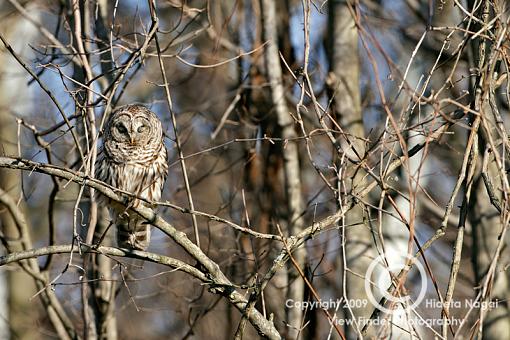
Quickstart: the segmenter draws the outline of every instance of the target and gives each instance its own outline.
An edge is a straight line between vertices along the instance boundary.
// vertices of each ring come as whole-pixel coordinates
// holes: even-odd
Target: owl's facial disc
[[[122,123],[117,124],[115,128],[117,129],[119,133],[125,135],[126,133],[127,135],[129,131],[125,124],[121,122]]]
[[[137,148],[143,148],[161,141],[162,133],[161,123],[154,113],[147,110],[140,110],[137,112],[132,106],[128,106],[115,112],[109,125],[109,132],[111,139],[118,146],[111,146],[117,148],[121,145],[129,146]]]
[[[130,134],[133,144],[142,146],[147,145],[150,141],[152,133],[151,129],[152,129],[151,123],[146,117],[142,117],[138,116],[133,118],[131,122],[131,134]]]
[[[114,121],[110,128],[110,132],[113,138],[116,142],[123,143],[130,143],[130,119],[128,115],[119,115]]]

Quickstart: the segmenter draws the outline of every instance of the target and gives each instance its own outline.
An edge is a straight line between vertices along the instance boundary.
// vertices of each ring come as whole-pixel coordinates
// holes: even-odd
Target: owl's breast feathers
[[[166,151],[163,141],[160,139],[155,139],[144,145],[133,145],[112,140],[106,141],[103,146],[103,152],[105,153],[105,157],[114,162],[119,163],[132,163],[147,164],[157,160],[157,158],[161,157],[161,148],[165,149],[165,155]]]
[[[132,193],[141,198],[151,201],[156,201],[160,200],[164,183],[168,174],[167,151],[163,143],[161,141],[157,147],[151,146],[144,148],[125,145],[115,145],[115,143],[110,142],[105,144],[96,164],[96,178],[118,189]],[[136,199],[134,204],[137,205],[142,202]]]

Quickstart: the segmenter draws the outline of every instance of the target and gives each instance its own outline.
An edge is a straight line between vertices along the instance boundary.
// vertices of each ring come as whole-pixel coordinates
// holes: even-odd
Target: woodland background
[[[499,339],[510,332],[508,251],[509,199],[508,167],[509,143],[509,8],[505,0],[395,0],[314,0],[143,1],[3,0],[0,4],[0,320],[0,338],[127,339],[251,339],[261,336],[273,339],[378,338],[460,338]],[[156,216],[149,208],[136,211],[156,225],[148,252],[116,249],[106,210],[95,202],[97,192],[129,205],[130,195],[105,186],[92,178],[105,117],[116,107],[133,102],[144,104],[159,115],[164,125],[170,172]],[[384,259],[368,280],[379,301],[393,313],[381,313],[368,301],[364,283],[368,265],[381,254]],[[298,303],[348,300],[325,308],[298,308]],[[443,303],[432,307],[423,303],[409,308],[424,286],[427,300]],[[409,303],[390,303],[381,298],[385,290],[391,296],[411,296]],[[497,308],[467,308],[465,298],[475,302],[497,302]],[[410,322],[419,319],[442,321],[428,326]],[[421,278],[414,260],[426,268],[426,279]],[[376,326],[367,320],[388,321]],[[355,320],[347,326],[337,320]]]

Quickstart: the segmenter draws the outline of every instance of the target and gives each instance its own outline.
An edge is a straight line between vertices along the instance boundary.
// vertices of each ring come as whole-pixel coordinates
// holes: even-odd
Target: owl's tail
[[[140,250],[144,251],[148,248],[150,240],[151,232],[151,225],[144,220],[135,217],[130,219],[128,218],[121,218],[117,219],[116,223],[117,237],[117,242],[118,246],[124,248]]]

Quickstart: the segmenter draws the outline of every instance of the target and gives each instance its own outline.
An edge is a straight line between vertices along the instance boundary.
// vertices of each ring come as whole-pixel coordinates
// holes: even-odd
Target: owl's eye
[[[122,124],[118,124],[116,127],[118,131],[122,134],[128,133],[127,132],[127,131],[126,127]]]
[[[142,125],[138,127],[137,130],[138,133],[142,133],[146,131],[148,127],[146,125]]]

